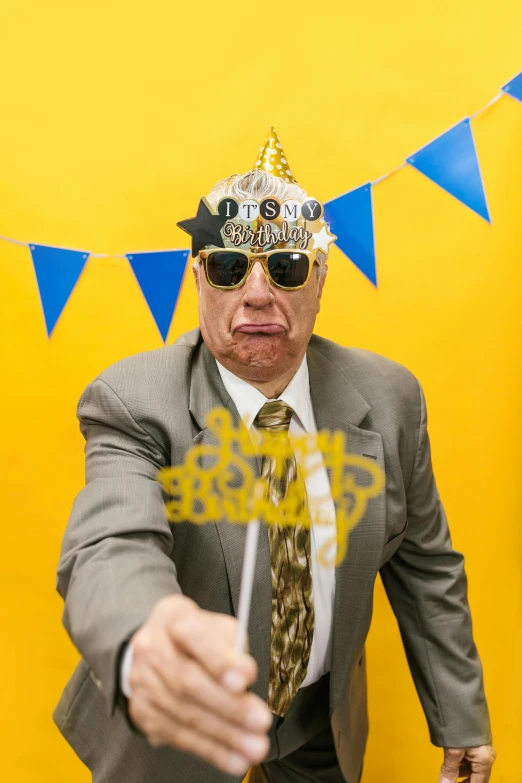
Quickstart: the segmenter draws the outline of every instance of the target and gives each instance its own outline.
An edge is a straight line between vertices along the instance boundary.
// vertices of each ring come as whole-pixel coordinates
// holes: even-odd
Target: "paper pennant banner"
[[[503,87],[502,90],[518,100],[518,101],[522,102],[522,72],[521,72]]]
[[[125,254],[131,266],[164,342],[166,340],[182,282],[187,260],[190,250],[176,250]]]
[[[407,162],[416,169],[487,221],[491,222],[487,204],[477,155],[469,118],[460,123],[443,134],[409,158]]]
[[[324,204],[324,219],[330,226],[331,231],[337,236],[336,244],[341,250],[375,286],[377,286],[374,231],[371,184],[369,183]]]
[[[50,336],[78,280],[90,253],[78,251],[31,244],[29,247],[32,257],[48,336]]]

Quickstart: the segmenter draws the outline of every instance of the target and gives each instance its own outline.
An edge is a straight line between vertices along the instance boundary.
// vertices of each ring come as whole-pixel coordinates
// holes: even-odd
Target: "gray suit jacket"
[[[191,444],[210,442],[204,419],[213,406],[226,405],[237,420],[238,414],[223,385],[214,360],[197,329],[180,337],[173,345],[122,360],[103,372],[83,393],[77,410],[86,443],[86,486],[76,498],[64,538],[58,573],[58,589],[65,602],[63,622],[82,657],[53,715],[65,737],[93,773],[93,780],[108,783],[239,781],[188,754],[168,748],[152,749],[145,739],[131,731],[117,703],[120,653],[124,644],[143,623],[156,602],[168,593],[184,593],[206,610],[236,615],[246,527],[242,525],[167,523],[164,512],[164,496],[155,475],[162,466],[180,463]],[[348,554],[336,572],[330,700],[331,723],[341,769],[348,783],[358,781],[367,738],[365,640],[370,626],[374,584],[378,571],[397,618],[411,671],[426,717],[433,745],[459,747],[489,743],[491,736],[481,666],[473,639],[463,555],[454,549],[432,471],[424,395],[418,381],[404,366],[368,351],[343,347],[314,335],[307,350],[313,408],[318,429],[344,429],[350,453],[373,455],[386,475],[386,491],[369,501],[364,517],[350,533]],[[266,527],[261,530],[250,620],[250,649],[260,669],[253,691],[267,699],[271,624],[270,554]]]

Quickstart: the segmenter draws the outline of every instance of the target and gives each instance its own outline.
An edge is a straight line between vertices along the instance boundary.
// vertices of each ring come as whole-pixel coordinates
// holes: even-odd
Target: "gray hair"
[[[214,209],[223,197],[232,197],[239,201],[249,198],[259,200],[269,196],[276,198],[281,201],[289,199],[295,199],[302,202],[307,197],[307,193],[299,185],[284,181],[281,177],[277,177],[261,169],[257,169],[241,174],[235,174],[215,184],[207,198]]]
[[[297,184],[288,182],[261,169],[255,169],[242,174],[234,174],[216,183],[206,198],[214,210],[220,200],[226,197],[231,197],[239,201],[249,198],[260,200],[266,197],[275,197],[281,202],[290,199],[295,199],[301,202],[305,200],[308,196],[307,192]],[[319,265],[318,276],[318,284],[325,277],[328,269],[326,261],[329,254],[319,251],[317,255],[317,260]],[[197,258],[194,267],[198,264]]]

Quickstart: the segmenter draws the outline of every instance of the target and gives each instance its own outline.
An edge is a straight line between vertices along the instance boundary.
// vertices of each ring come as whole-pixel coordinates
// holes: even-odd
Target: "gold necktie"
[[[300,525],[289,527],[270,524],[268,528],[271,556],[272,590],[272,615],[271,656],[268,705],[274,713],[284,716],[306,675],[314,631],[314,610],[312,596],[312,583],[310,529]],[[298,472],[295,456],[291,456],[277,476],[275,457],[263,457],[262,476],[266,481],[271,502],[277,505],[286,495],[289,485],[295,481],[302,482],[303,498],[306,503],[306,492],[304,483]],[[277,433],[286,438],[293,410],[280,400],[265,404],[254,420],[255,426]]]

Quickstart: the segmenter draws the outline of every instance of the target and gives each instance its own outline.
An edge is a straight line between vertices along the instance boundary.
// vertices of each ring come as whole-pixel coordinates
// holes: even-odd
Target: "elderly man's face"
[[[214,357],[230,371],[246,380],[262,382],[274,380],[298,366],[306,350],[320,305],[324,276],[318,286],[318,265],[314,265],[309,281],[304,288],[294,291],[281,290],[270,283],[260,263],[256,261],[246,282],[242,287],[228,291],[216,289],[209,285],[202,264],[194,271],[199,294],[199,314],[200,326],[204,340]]]

